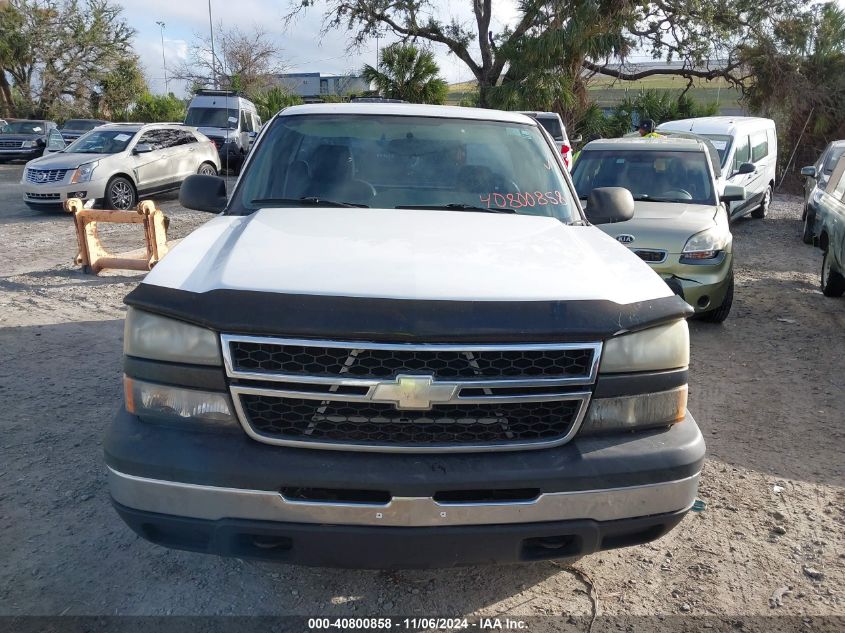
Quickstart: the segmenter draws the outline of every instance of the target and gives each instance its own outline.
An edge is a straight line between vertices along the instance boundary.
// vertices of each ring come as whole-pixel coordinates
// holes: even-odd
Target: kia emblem
[[[635,239],[634,235],[626,234],[621,234],[616,236],[616,240],[623,244],[628,244],[632,243]]]

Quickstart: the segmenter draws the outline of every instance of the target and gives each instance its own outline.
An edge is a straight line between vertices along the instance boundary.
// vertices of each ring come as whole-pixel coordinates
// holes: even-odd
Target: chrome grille
[[[425,345],[301,340],[222,335],[222,346],[233,402],[243,427],[254,439],[273,444],[349,450],[396,451],[409,452],[507,450],[545,447],[565,443],[576,433],[588,404],[601,353],[601,343],[482,345]]]
[[[0,140],[0,149],[18,149],[23,147],[23,141],[15,140]]]
[[[64,169],[42,170],[28,168],[26,171],[26,180],[31,183],[36,184],[48,184],[60,182],[64,180],[66,173],[70,170]]]

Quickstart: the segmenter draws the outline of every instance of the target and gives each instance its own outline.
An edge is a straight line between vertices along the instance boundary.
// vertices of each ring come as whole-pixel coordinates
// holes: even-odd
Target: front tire
[[[766,217],[772,198],[772,188],[769,184],[764,192],[763,199],[758,207],[751,212],[751,217],[757,219],[762,219]]]
[[[217,176],[219,174],[215,166],[211,163],[205,162],[200,165],[196,173],[200,175]]]
[[[821,289],[824,296],[831,297],[841,297],[845,292],[845,277],[840,273],[832,269],[832,257],[828,248],[824,254],[821,273]]]
[[[808,208],[805,213],[803,225],[802,241],[806,244],[812,244],[813,242],[814,234],[815,214]]]
[[[731,277],[725,297],[722,303],[718,308],[702,313],[699,318],[703,321],[713,323],[721,323],[726,320],[731,310],[734,294],[734,282],[733,273],[731,273]]]
[[[128,210],[134,208],[137,203],[137,193],[132,182],[123,176],[116,176],[109,181],[106,188],[104,203],[105,209]]]

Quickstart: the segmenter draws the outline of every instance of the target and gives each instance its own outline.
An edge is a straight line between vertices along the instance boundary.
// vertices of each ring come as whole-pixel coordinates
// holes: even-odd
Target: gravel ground
[[[1,165],[0,170],[0,238],[4,256],[0,265],[0,490],[0,615],[220,614],[377,615],[574,615],[585,629],[594,608],[602,615],[754,616],[783,614],[807,616],[845,615],[845,425],[845,300],[823,298],[818,289],[821,252],[800,243],[800,200],[777,196],[766,221],[742,220],[734,224],[737,283],[733,313],[723,326],[693,322],[690,407],[708,441],[708,454],[699,494],[707,509],[689,515],[675,531],[653,544],[592,555],[568,567],[551,563],[489,568],[389,573],[314,569],[256,563],[167,550],[142,541],[123,525],[109,505],[101,448],[102,436],[120,400],[122,297],[140,281],[140,273],[107,273],[97,277],[83,275],[71,264],[76,245],[69,216],[31,212],[20,201],[20,165]],[[171,197],[159,202],[172,219],[170,236],[179,239],[209,217],[186,211]],[[138,246],[139,234],[120,228],[107,236],[116,251]]]

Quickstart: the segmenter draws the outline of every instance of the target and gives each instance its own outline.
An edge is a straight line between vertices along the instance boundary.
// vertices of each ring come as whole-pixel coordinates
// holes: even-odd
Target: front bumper
[[[732,275],[732,252],[723,252],[714,262],[695,264],[682,263],[680,254],[669,254],[664,263],[651,265],[652,269],[660,275],[673,291],[677,295],[681,296],[697,313],[713,310],[721,306],[726,296]]]
[[[145,423],[121,410],[110,429],[105,446],[111,494],[119,514],[142,537],[165,546],[219,554],[276,559],[303,564],[364,568],[430,567],[574,557],[605,549],[650,541],[668,532],[694,503],[705,444],[692,417],[670,428],[633,434],[578,438],[563,446],[544,450],[497,453],[416,455],[381,453],[326,452],[273,446],[255,442],[242,433],[202,433]],[[291,499],[281,491],[302,489],[313,490],[381,491],[388,501],[359,503]],[[527,499],[503,501],[443,501],[443,491],[494,498],[493,491],[537,491]]]
[[[86,200],[94,200],[104,198],[107,180],[93,180],[88,182],[73,184],[63,182],[46,184],[34,184],[25,180],[21,183],[24,189],[23,196],[24,202],[31,204],[39,204],[52,205],[61,204],[68,199],[77,197]],[[64,178],[69,179],[72,171]]]
[[[44,149],[43,147],[35,147],[37,148],[17,149],[0,149],[0,160],[30,160],[42,156]]]

